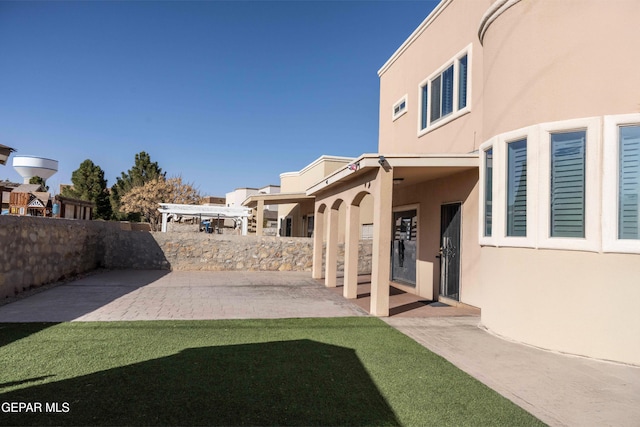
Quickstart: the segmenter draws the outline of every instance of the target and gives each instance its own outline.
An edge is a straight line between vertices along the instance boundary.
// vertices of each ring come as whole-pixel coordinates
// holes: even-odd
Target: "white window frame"
[[[600,151],[601,119],[597,117],[541,124],[539,128],[539,141],[538,146],[539,154],[538,169],[539,173],[538,186],[538,220],[538,247],[542,248],[589,251],[597,252],[601,251],[600,214],[600,202],[601,198],[599,165],[601,156]],[[550,237],[550,230],[551,152],[551,134],[568,132],[573,131],[586,131],[585,188],[585,238],[563,237]]]
[[[518,247],[537,247],[538,233],[537,215],[538,185],[538,168],[539,160],[538,153],[539,141],[536,127],[528,127],[502,134],[497,138],[497,142],[494,146],[494,187],[498,187],[497,193],[493,202],[493,217],[497,219],[493,226],[493,230],[496,236],[496,242],[499,246]],[[522,139],[527,139],[527,206],[526,211],[527,229],[526,236],[507,236],[507,213],[508,163],[508,144]]]
[[[472,87],[472,44],[469,44],[434,72],[419,83],[418,88],[419,111],[417,123],[418,138],[442,126],[471,111]],[[430,99],[432,95],[432,82],[447,69],[453,64],[453,103],[452,112],[431,122],[431,104]],[[459,87],[459,60],[466,55],[467,57],[467,91],[466,106],[460,110],[458,97]],[[423,96],[423,88],[427,85],[427,111],[422,111],[424,103]],[[425,128],[422,128],[422,115],[426,113],[427,122]]]
[[[480,185],[479,190],[480,203],[479,232],[480,245],[507,247],[525,247],[536,248],[538,244],[538,223],[537,216],[538,184],[539,180],[537,167],[539,163],[538,156],[539,139],[537,126],[531,126],[502,134],[489,140],[480,146],[481,164],[479,174]],[[527,139],[527,231],[526,236],[507,236],[507,204],[506,200],[508,180],[508,144],[521,139]],[[485,161],[484,152],[493,147],[492,229],[492,236],[484,236],[484,230],[485,214],[484,210],[485,188]]]
[[[400,98],[397,102],[393,104],[392,111],[392,121],[396,120],[408,112],[408,97],[406,93],[404,96]],[[405,107],[396,113],[396,107],[399,107],[404,101]]]
[[[619,173],[619,127],[627,125],[640,125],[640,113],[629,114],[604,117],[603,136],[603,179],[602,212],[602,224],[603,252],[640,253],[640,240],[619,239],[618,235]]]

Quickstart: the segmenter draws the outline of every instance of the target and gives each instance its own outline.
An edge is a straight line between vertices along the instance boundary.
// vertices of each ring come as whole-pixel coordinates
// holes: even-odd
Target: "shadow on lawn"
[[[27,337],[57,324],[58,323],[41,323],[33,322],[35,323],[20,324],[4,323],[0,323],[0,348],[11,343]]]
[[[394,413],[378,390],[353,350],[308,340],[296,340],[215,347],[191,348],[174,355],[61,381],[39,385],[0,394],[0,402],[41,402],[43,413],[2,413],[0,424],[11,425],[223,425],[400,425]],[[45,402],[57,402],[60,409],[66,401],[69,406],[69,413],[45,413]]]

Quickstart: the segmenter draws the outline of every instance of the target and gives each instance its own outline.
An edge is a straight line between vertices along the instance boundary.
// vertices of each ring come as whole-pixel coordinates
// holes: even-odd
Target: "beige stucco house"
[[[242,205],[256,209],[256,212],[261,212],[260,206],[270,204],[278,209],[278,235],[285,237],[312,237],[314,228],[314,196],[306,194],[306,189],[333,172],[347,168],[353,162],[353,158],[327,155],[322,155],[300,170],[293,172],[287,172],[280,174],[280,194],[254,194],[247,197]],[[364,239],[370,238],[372,227],[372,199],[364,199],[362,212],[358,219],[359,236]],[[338,240],[344,243],[345,221],[342,221],[338,234]],[[257,235],[262,233],[257,224],[256,229]],[[344,208],[340,213],[343,217],[347,214]]]
[[[379,70],[380,86],[379,152],[353,160],[354,167],[343,167],[315,182],[305,193],[315,197],[314,276],[335,287],[338,230],[343,226],[339,211],[345,208],[345,296],[355,298],[357,285],[358,217],[362,199],[369,197],[373,200],[373,267],[371,283],[371,314],[388,316],[390,284],[428,299],[480,307],[482,324],[497,335],[546,349],[640,365],[640,56],[636,26],[640,15],[640,2],[633,0],[497,0],[443,0]],[[326,240],[326,268],[322,269],[322,240]]]

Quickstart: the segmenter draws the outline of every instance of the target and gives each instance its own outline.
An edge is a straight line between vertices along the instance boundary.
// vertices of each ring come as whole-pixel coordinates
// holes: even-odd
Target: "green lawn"
[[[0,324],[0,425],[372,425],[439,426],[540,425],[539,420],[378,319],[364,318],[189,321],[108,322],[27,324]],[[9,413],[11,402],[28,402],[36,412]],[[53,412],[52,403],[58,403],[57,412]]]

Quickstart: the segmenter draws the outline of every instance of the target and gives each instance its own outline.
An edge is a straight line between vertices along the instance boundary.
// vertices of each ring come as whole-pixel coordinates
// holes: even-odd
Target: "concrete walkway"
[[[0,307],[0,322],[91,321],[178,319],[214,319],[361,316],[368,314],[356,304],[342,298],[339,292],[324,287],[320,281],[311,279],[309,273],[248,272],[177,272],[147,271],[109,271],[66,283]],[[383,319],[389,324],[441,356],[533,414],[549,425],[560,426],[640,426],[640,368],[557,354],[510,342],[494,336],[479,327],[480,317],[472,312],[446,309],[446,317],[432,315],[444,309],[408,301],[406,295],[392,295],[392,306],[396,305],[401,315]]]

